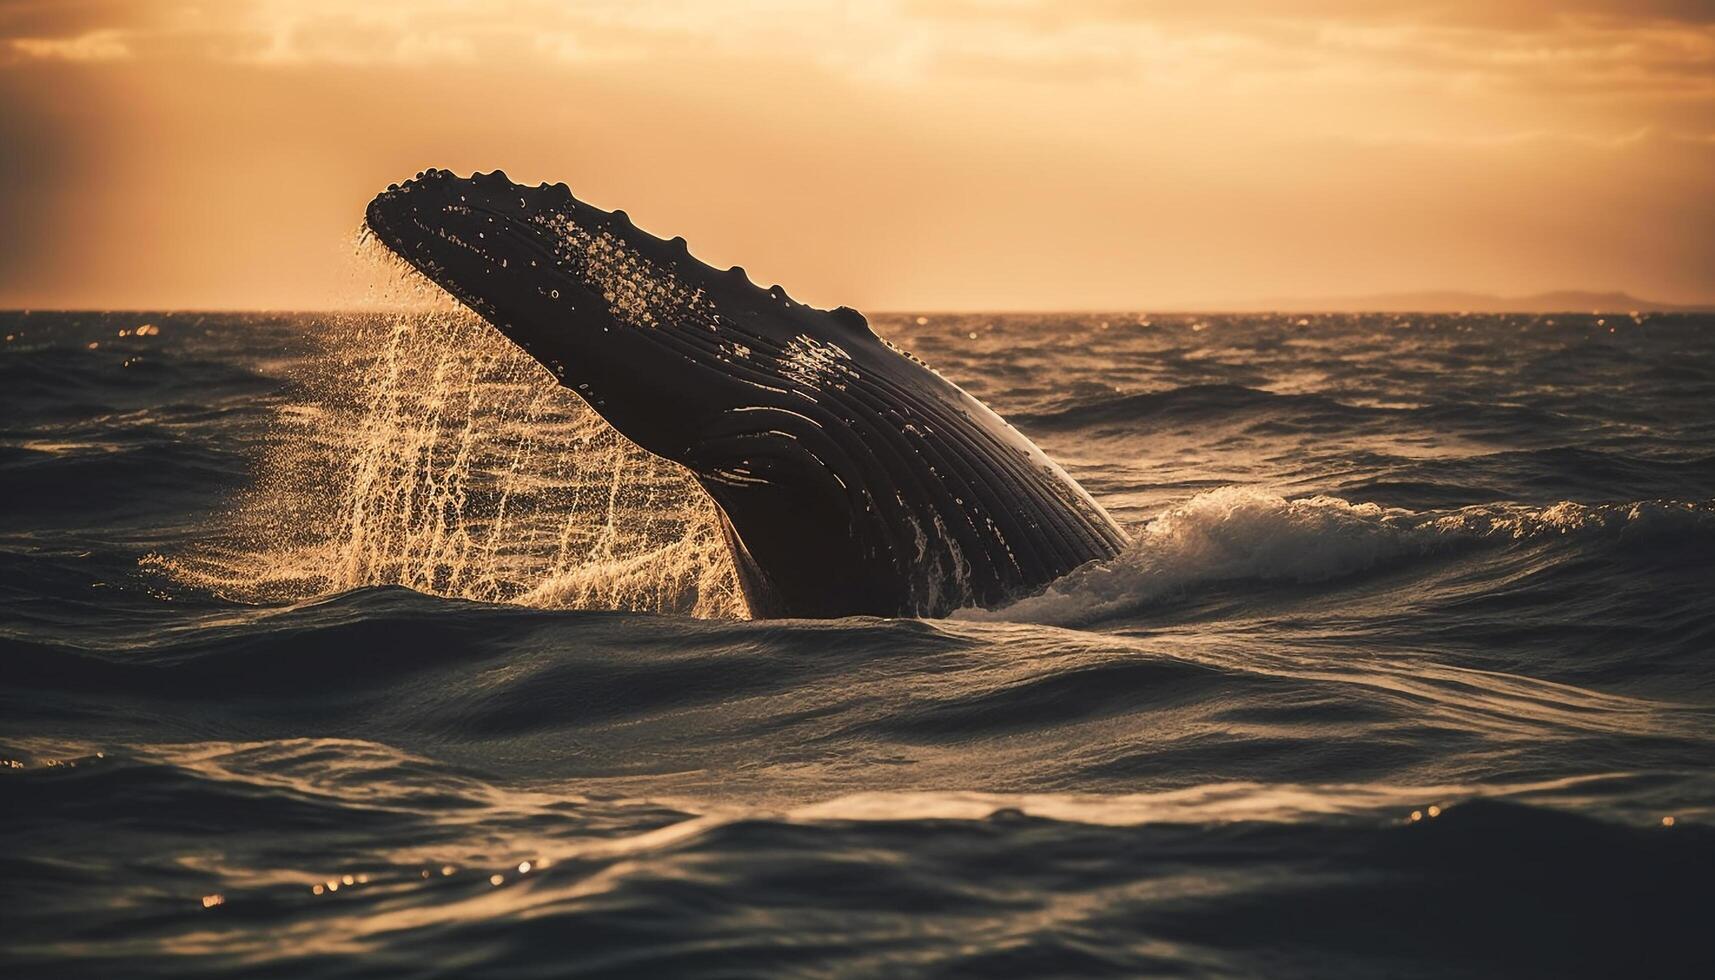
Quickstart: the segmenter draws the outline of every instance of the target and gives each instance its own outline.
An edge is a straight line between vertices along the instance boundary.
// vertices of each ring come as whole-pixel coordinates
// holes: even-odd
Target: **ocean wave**
[[[1709,828],[1601,820],[1509,799],[1448,799],[1442,787],[1322,787],[1217,785],[1176,793],[1104,798],[1066,794],[885,794],[841,799],[784,813],[744,808],[700,815],[644,806],[555,806],[542,794],[448,814],[437,806],[372,808],[355,799],[232,786],[184,768],[181,778],[157,769],[126,782],[197,794],[207,813],[183,804],[185,824],[145,816],[137,827],[155,846],[124,851],[96,835],[73,859],[31,851],[3,861],[11,879],[33,896],[14,910],[19,931],[9,957],[25,975],[233,976],[411,972],[480,955],[481,973],[583,976],[869,975],[1098,976],[1200,973],[1291,976],[1624,975],[1645,948],[1650,969],[1669,976],[1705,976],[1712,958],[1700,928],[1715,847]],[[65,770],[19,773],[45,801],[70,797],[67,826],[82,834],[113,826],[96,815],[97,781]],[[91,888],[126,897],[84,910],[76,901]],[[192,842],[224,830],[218,854]],[[283,832],[302,849],[278,847]]]
[[[249,467],[242,455],[175,439],[170,432],[141,430],[122,434],[105,443],[72,441],[23,443],[0,456],[0,489],[13,516],[74,516],[86,521],[95,515],[149,511],[181,512],[188,505],[214,506],[220,503],[229,487],[239,484]]]
[[[1715,976],[1705,922],[1715,870],[1715,668],[1709,317],[1603,323],[1599,317],[994,317],[878,318],[877,325],[1015,421],[1136,531],[1132,548],[1008,609],[944,619],[745,620],[684,615],[731,586],[717,513],[677,473],[615,440],[566,392],[469,314],[288,317],[0,314],[15,339],[0,347],[0,809],[7,976],[697,975],[1168,976]]]
[[[1587,500],[1634,500],[1647,493],[1692,500],[1715,485],[1715,455],[1683,454],[1673,457],[1621,448],[1580,445],[1553,445],[1540,448],[1438,455],[1428,459],[1379,454],[1362,473],[1335,483],[1329,491],[1340,498],[1420,508],[1474,506],[1493,500],[1555,502],[1571,497]]]
[[[1535,436],[1565,423],[1551,412],[1514,404],[1457,401],[1418,405],[1378,404],[1373,395],[1351,392],[1313,393],[1271,390],[1230,383],[1188,385],[1170,389],[1115,395],[1081,397],[1053,408],[1015,413],[1011,419],[1025,431],[1128,435],[1144,426],[1237,424],[1260,434],[1288,434],[1306,432],[1350,432],[1353,428],[1378,429],[1393,424],[1430,425],[1499,438]]]
[[[1014,414],[1013,421],[1022,427],[1050,430],[1072,429],[1118,423],[1126,423],[1163,416],[1198,418],[1217,413],[1223,414],[1283,406],[1299,406],[1315,410],[1362,414],[1364,410],[1344,405],[1323,396],[1311,395],[1283,395],[1235,384],[1186,385],[1175,389],[1082,399],[1054,410]]]
[[[1488,504],[1446,512],[1421,512],[1323,496],[1293,499],[1255,488],[1226,487],[1198,495],[1147,523],[1120,557],[1075,569],[1040,593],[996,610],[962,610],[957,617],[1075,625],[1140,612],[1199,586],[1241,582],[1300,585],[1332,581],[1376,569],[1485,544],[1570,537],[1615,537],[1630,540],[1660,536],[1715,534],[1715,507],[1708,503],[1646,501],[1620,505],[1589,505],[1565,501],[1543,508]]]

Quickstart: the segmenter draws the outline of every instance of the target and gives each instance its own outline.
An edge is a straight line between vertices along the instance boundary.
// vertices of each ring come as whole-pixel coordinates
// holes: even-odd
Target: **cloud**
[[[1381,4],[1364,0],[1210,0],[1194,5],[1138,0],[904,0],[849,4],[831,0],[722,2],[595,0],[591,2],[439,0],[237,0],[206,6],[136,0],[0,0],[0,43],[13,60],[108,60],[127,57],[195,58],[277,66],[309,64],[427,64],[532,59],[548,65],[680,57],[792,58],[866,80],[919,80],[925,72],[990,78],[1012,72],[1018,79],[1081,84],[1097,79],[1205,79],[1236,84],[1290,77],[1323,83],[1390,81],[1447,89],[1551,89],[1576,97],[1626,93],[1715,100],[1715,6],[1698,0],[1422,0]]]
[[[910,0],[909,7],[916,14],[964,21],[989,20],[1024,22],[1037,29],[1057,29],[1069,24],[1141,22],[1196,24],[1234,24],[1279,20],[1330,21],[1377,24],[1394,23],[1520,31],[1546,29],[1572,19],[1600,19],[1618,22],[1665,22],[1695,24],[1715,22],[1715,9],[1705,0],[1205,0],[1191,5],[1178,0]]]
[[[369,191],[428,163],[567,179],[722,254],[831,300],[951,306],[1089,304],[1274,293],[1390,291],[1438,281],[1509,293],[1601,280],[1665,298],[1708,295],[1715,234],[1710,158],[1715,149],[1715,25],[1692,4],[1442,0],[1199,0],[1198,4],[1110,0],[802,0],[0,0],[0,136],[5,225],[31,247],[0,264],[0,301],[316,303],[338,293],[330,263]],[[825,245],[801,247],[805,227]]]
[[[132,52],[122,32],[111,29],[101,29],[72,37],[52,38],[19,37],[6,39],[12,61],[19,59],[26,60],[85,62],[112,61],[131,57]]]
[[[710,5],[679,3],[632,4],[603,0],[572,5],[543,0],[484,2],[461,0],[236,0],[204,6],[149,0],[0,0],[0,43],[25,58],[63,59],[100,41],[105,54],[125,53],[139,57],[186,58],[279,66],[306,64],[425,64],[468,61],[476,57],[558,59],[577,54],[602,58],[605,44],[640,58],[659,53],[653,45],[633,43],[641,38],[665,44],[715,40],[757,27]]]
[[[950,112],[1011,105],[1052,130],[1096,126],[1172,127],[1201,139],[1220,129],[1239,138],[1386,142],[1400,137],[1473,145],[1558,139],[1596,146],[1646,127],[1662,133],[1715,130],[1715,5],[1677,0],[1403,0],[1208,0],[1192,5],[1154,0],[725,0],[718,4],[685,0],[365,0],[237,0],[201,5],[161,0],[0,0],[0,71],[50,63],[98,70],[102,62],[149,62],[172,74],[200,64],[277,71],[313,71],[319,66],[458,72],[498,70],[577,74],[636,72],[677,79],[768,71],[862,89],[880,101],[935,102]]]
[[[1353,140],[1357,144],[1376,147],[1402,147],[1495,149],[1548,147],[1561,150],[1580,149],[1628,151],[1640,148],[1665,149],[1681,146],[1697,147],[1715,144],[1715,133],[1676,131],[1662,131],[1650,126],[1641,126],[1634,129],[1606,134],[1583,132],[1561,132],[1538,129],[1480,135],[1452,136],[1431,133],[1383,132],[1362,135]]]

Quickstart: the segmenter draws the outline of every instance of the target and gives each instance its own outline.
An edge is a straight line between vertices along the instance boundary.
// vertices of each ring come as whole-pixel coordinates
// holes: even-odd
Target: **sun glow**
[[[931,0],[867,3],[500,2],[237,2],[198,6],[137,0],[112,4],[13,3],[0,11],[0,174],[9,188],[0,254],[0,305],[297,308],[346,304],[340,240],[376,189],[429,165],[570,182],[586,200],[629,209],[644,225],[680,232],[716,264],[740,263],[818,304],[873,308],[1156,308],[1453,287],[1508,294],[1567,288],[1622,289],[1659,301],[1710,301],[1715,285],[1715,24],[1699,6],[1672,2],[1236,2],[1208,4]]]

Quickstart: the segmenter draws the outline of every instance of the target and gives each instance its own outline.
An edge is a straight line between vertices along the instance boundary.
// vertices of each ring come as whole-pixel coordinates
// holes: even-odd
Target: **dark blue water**
[[[1010,608],[933,621],[750,622],[737,618],[703,504],[674,473],[631,453],[476,328],[437,318],[4,314],[0,374],[0,886],[7,976],[1710,976],[1715,964],[1715,321],[1692,317],[891,317],[876,326],[984,399],[1065,464],[1134,533],[1135,547]]]

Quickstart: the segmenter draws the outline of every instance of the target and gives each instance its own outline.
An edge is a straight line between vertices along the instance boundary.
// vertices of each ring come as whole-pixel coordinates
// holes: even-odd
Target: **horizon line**
[[[1076,315],[1173,316],[1219,315],[1363,315],[1386,314],[1409,315],[1552,315],[1715,314],[1715,301],[1685,303],[1645,303],[1626,308],[1586,308],[1542,309],[1514,308],[1481,309],[1337,306],[1268,307],[1264,306],[1090,307],[949,308],[879,309],[861,313],[866,317]],[[93,315],[146,314],[169,316],[213,314],[297,315],[301,316],[407,312],[426,309],[416,306],[288,307],[230,307],[226,306],[164,307],[137,306],[99,307],[0,307],[0,315],[74,314]]]

